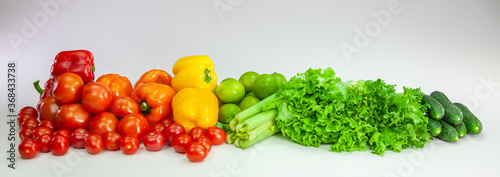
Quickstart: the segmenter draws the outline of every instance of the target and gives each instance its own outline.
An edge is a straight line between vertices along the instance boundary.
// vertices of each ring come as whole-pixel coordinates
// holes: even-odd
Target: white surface
[[[407,0],[395,1],[249,1],[238,0],[184,1],[103,1],[3,0],[0,4],[0,32],[1,84],[4,88],[0,93],[1,107],[0,117],[4,117],[0,123],[0,176],[119,176],[334,176],[498,176],[500,172],[500,153],[499,148],[500,120],[499,105],[500,93],[500,1],[411,1]],[[109,73],[117,73],[128,77],[134,83],[147,69],[158,68],[171,72],[172,65],[180,57],[201,54],[208,55],[214,61],[219,80],[229,77],[237,78],[246,71],[252,70],[262,73],[281,72],[288,78],[309,68],[332,67],[343,80],[382,78],[388,83],[412,87],[421,87],[426,94],[438,89],[444,92],[454,101],[463,102],[483,121],[484,130],[480,136],[467,136],[454,143],[447,143],[437,140],[430,142],[422,149],[407,149],[400,153],[388,152],[382,156],[374,155],[369,152],[335,153],[328,151],[328,144],[318,148],[300,146],[281,136],[274,136],[247,150],[242,150],[229,145],[216,146],[203,163],[190,163],[183,155],[175,153],[171,147],[159,152],[148,152],[142,146],[137,154],[130,156],[117,152],[104,151],[97,155],[90,155],[84,150],[70,149],[67,155],[61,157],[40,153],[35,159],[23,160],[16,154],[16,170],[7,168],[8,141],[6,77],[7,61],[17,62],[17,107],[37,104],[38,96],[30,84],[35,80],[46,81],[54,57],[59,51],[86,48],[95,54],[96,77]],[[358,47],[349,60],[341,49],[343,43]],[[24,37],[26,42],[16,46],[8,39],[9,33]],[[370,34],[369,42],[355,41],[360,34],[357,30]],[[36,30],[23,34],[23,27],[35,22]],[[214,4],[229,7],[220,16]],[[38,4],[55,2],[58,6],[50,6],[48,11]],[[381,15],[381,23],[374,14],[383,14],[391,12],[390,18]]]

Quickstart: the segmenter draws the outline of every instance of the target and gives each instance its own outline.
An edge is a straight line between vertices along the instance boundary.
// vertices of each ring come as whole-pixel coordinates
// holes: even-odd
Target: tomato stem
[[[146,101],[141,101],[140,106],[140,110],[143,115],[149,115],[151,111],[151,108]]]
[[[41,95],[42,95],[45,90],[40,87],[39,84],[39,80],[38,80],[34,82],[33,81],[33,85],[38,93]]]

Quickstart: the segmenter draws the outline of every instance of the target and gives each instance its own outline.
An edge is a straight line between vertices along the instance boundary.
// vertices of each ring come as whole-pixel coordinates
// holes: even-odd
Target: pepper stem
[[[39,84],[39,80],[38,80],[34,82],[33,81],[33,85],[38,93],[41,95],[43,94],[45,90],[40,87]]]
[[[141,101],[140,106],[140,110],[143,115],[149,115],[151,112],[151,107],[148,105],[146,101]]]
[[[91,72],[94,72],[95,70],[95,66],[91,66]]]
[[[211,72],[207,67],[204,72],[205,76],[204,80],[207,84],[208,83],[212,80],[211,76]]]

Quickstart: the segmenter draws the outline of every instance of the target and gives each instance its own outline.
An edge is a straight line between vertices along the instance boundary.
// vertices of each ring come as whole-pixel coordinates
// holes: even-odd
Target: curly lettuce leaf
[[[321,144],[332,143],[330,150],[336,152],[364,151],[368,147],[374,154],[384,154],[386,150],[399,152],[403,149],[411,147],[423,147],[431,137],[427,130],[427,118],[424,114],[426,107],[421,105],[422,93],[419,89],[404,88],[404,93],[396,93],[395,85],[388,85],[380,79],[376,80],[366,80],[342,82],[340,78],[336,77],[333,69],[328,68],[324,69],[310,69],[291,78],[289,82],[276,92],[278,99],[268,107],[280,110],[275,122],[283,135],[288,137],[295,142],[303,145],[317,147]]]

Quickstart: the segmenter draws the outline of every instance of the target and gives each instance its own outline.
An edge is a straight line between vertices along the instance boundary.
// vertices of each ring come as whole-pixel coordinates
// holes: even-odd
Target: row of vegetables
[[[41,94],[37,108],[27,107],[19,112],[18,120],[22,142],[19,146],[19,152],[23,158],[34,158],[38,151],[51,152],[55,155],[64,155],[71,145],[76,148],[85,148],[90,154],[97,154],[102,150],[120,150],[127,154],[134,154],[142,143],[148,151],[157,151],[163,149],[165,143],[177,152],[185,154],[190,161],[196,162],[204,160],[212,146],[227,143],[245,149],[279,132],[298,144],[316,147],[322,144],[330,144],[330,151],[337,152],[363,151],[368,148],[375,154],[383,154],[388,150],[398,152],[407,148],[421,148],[435,136],[450,143],[467,134],[479,135],[483,128],[480,120],[463,104],[451,102],[444,93],[436,91],[427,96],[418,88],[404,88],[403,92],[396,92],[395,85],[386,84],[382,79],[372,80],[344,81],[335,75],[333,68],[312,69],[299,73],[288,80],[280,73],[262,74],[251,71],[243,73],[239,79],[226,78],[218,85],[213,63],[208,56],[189,56],[177,60],[172,69],[173,77],[164,70],[156,69],[145,72],[133,87],[127,78],[117,74],[101,75],[95,82],[93,56],[88,50],[62,51],[55,58],[50,77],[42,90],[35,82],[35,86]]]

